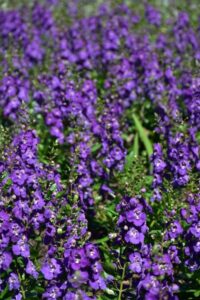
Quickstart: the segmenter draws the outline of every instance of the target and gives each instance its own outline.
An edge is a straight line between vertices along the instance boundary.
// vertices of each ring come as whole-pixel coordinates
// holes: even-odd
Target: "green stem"
[[[17,268],[17,272],[20,282],[20,290],[22,295],[22,299],[25,300],[26,298],[26,293],[23,287],[22,280],[23,282],[23,280],[19,271],[18,270]]]
[[[125,275],[126,268],[126,264],[124,264],[123,271],[122,270],[122,275],[120,285],[119,293],[118,300],[121,300],[122,299],[123,287],[123,282]]]

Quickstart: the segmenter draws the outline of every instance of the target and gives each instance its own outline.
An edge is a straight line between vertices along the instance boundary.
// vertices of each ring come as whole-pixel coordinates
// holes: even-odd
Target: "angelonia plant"
[[[148,300],[200,299],[200,4],[198,0],[188,1],[128,1],[47,0],[29,1],[12,0],[0,2],[0,300]]]

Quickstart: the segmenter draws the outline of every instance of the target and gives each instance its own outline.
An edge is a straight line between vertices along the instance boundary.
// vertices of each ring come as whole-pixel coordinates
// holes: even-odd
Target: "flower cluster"
[[[117,207],[117,212],[118,210],[120,212],[120,216],[117,224],[121,230],[121,235],[124,241],[131,244],[136,245],[143,245],[144,243],[144,238],[146,231],[147,233],[146,216],[145,209],[148,207],[144,199],[141,199],[125,197],[120,203]]]
[[[84,248],[79,248],[78,244],[87,234],[87,221],[84,214],[74,202],[73,208],[69,207],[68,198],[56,197],[57,194],[62,192],[62,186],[59,174],[51,167],[46,167],[38,162],[37,155],[38,138],[33,130],[26,131],[22,131],[14,138],[11,148],[7,149],[5,153],[6,161],[2,164],[1,169],[3,180],[0,185],[2,189],[0,207],[1,258],[0,263],[1,270],[6,271],[7,275],[2,281],[2,290],[6,284],[8,279],[9,290],[22,293],[19,275],[26,277],[29,282],[36,280],[42,284],[44,280],[48,281],[48,287],[43,296],[49,299],[56,299],[47,295],[53,294],[57,290],[57,295],[65,295],[70,287],[82,287],[83,284],[89,284],[90,288],[96,290],[105,288],[105,282],[101,276],[102,268],[98,251],[96,247],[91,243],[85,244]],[[18,273],[10,273],[9,270],[12,264]],[[33,260],[33,255],[37,255],[38,262],[36,264]],[[68,278],[68,284],[63,280],[63,276]],[[73,215],[68,214],[72,209]],[[62,290],[57,288],[62,285]],[[49,189],[50,193],[45,191]],[[37,254],[33,254],[35,250]]]
[[[129,257],[127,276],[131,277],[131,282],[132,286],[136,291],[135,295],[140,299],[149,299],[153,298],[157,299],[166,297],[170,297],[172,299],[177,299],[177,295],[174,295],[179,289],[178,285],[174,283],[174,275],[173,264],[179,263],[176,246],[171,246],[163,252],[161,246],[148,243],[146,241],[149,235],[149,229],[146,224],[146,212],[152,212],[142,197],[134,198],[129,198],[127,197],[122,200],[118,206],[118,208],[120,215],[118,222],[119,231],[120,229],[118,240],[122,235],[123,239],[122,243],[126,245],[126,251]],[[176,237],[176,234],[173,235],[175,226],[179,224],[174,224],[168,232],[171,238]],[[154,249],[155,245],[159,249]]]
[[[29,101],[29,96],[28,94],[30,85],[28,80],[23,80],[19,78],[16,76],[6,76],[1,80],[0,85],[0,94],[1,92],[0,101],[0,105],[2,109],[3,107],[3,112],[5,116],[15,120],[17,116],[16,114],[19,110],[23,102],[25,102],[25,103]]]
[[[35,0],[25,4],[20,2],[0,4],[0,128],[7,132],[8,138],[0,137],[5,149],[0,152],[0,298],[25,299],[62,299],[67,300],[88,299],[174,299],[183,298],[188,279],[191,286],[188,297],[199,296],[195,289],[198,282],[196,274],[199,270],[200,234],[199,178],[200,164],[200,82],[199,78],[200,46],[199,21],[197,15],[198,0],[183,4],[184,12],[175,2],[169,8],[166,3],[156,7],[143,1],[137,5],[128,1],[103,1],[62,0]]]

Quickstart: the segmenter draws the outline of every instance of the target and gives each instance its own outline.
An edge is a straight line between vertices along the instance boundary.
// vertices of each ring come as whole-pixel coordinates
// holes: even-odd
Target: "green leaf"
[[[96,143],[92,146],[92,150],[91,148],[92,153],[93,153],[100,149],[101,148],[101,144],[100,143]]]
[[[52,192],[56,191],[57,187],[56,183],[55,183],[51,185],[50,190]]]
[[[8,179],[5,184],[3,188],[7,189],[8,188],[12,185],[12,181],[11,178],[8,178]]]
[[[118,216],[118,214],[115,210],[110,207],[111,208],[107,207],[106,208],[106,212],[107,212],[112,215],[117,216]]]
[[[40,286],[36,286],[35,289],[38,293],[43,293],[44,291],[44,287]]]
[[[200,291],[196,291],[194,294],[195,297],[199,297],[200,295]]]
[[[107,294],[112,295],[114,296],[115,294],[116,293],[112,290],[108,288],[105,290]]]
[[[101,244],[106,242],[110,239],[108,237],[105,237],[101,238],[97,240],[94,241],[96,245],[97,244]]]
[[[8,176],[8,172],[4,171],[1,176],[2,179],[4,179]]]
[[[134,139],[133,149],[130,152],[126,157],[126,159],[125,168],[129,168],[132,164],[135,158],[138,157],[139,149],[139,137],[137,132]]]
[[[56,194],[56,198],[58,199],[65,195],[66,193],[66,191],[61,191]]]
[[[39,234],[35,239],[35,241],[40,242],[42,241],[42,238]]]
[[[137,133],[136,134],[134,140],[133,151],[135,156],[137,157],[139,153],[139,137]]]
[[[0,299],[5,299],[5,297],[9,290],[7,285],[2,292],[0,294]]]
[[[140,138],[142,141],[145,147],[147,153],[149,157],[150,157],[153,152],[153,149],[152,144],[149,138],[148,137],[146,130],[142,125],[139,119],[136,115],[137,114],[133,114],[133,119],[138,133]]]
[[[18,256],[20,257],[17,257],[17,262],[19,265],[19,266],[23,268],[24,267],[24,263],[22,257]]]

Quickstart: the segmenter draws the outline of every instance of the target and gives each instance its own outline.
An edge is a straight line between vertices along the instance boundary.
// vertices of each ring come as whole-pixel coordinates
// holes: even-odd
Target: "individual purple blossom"
[[[183,233],[183,229],[179,221],[176,220],[170,224],[170,227],[168,231],[167,232],[166,236],[168,236],[168,239],[175,239]]]
[[[159,11],[152,6],[150,5],[149,4],[146,8],[146,17],[149,23],[153,25],[160,26],[161,22],[161,15]]]
[[[85,246],[85,250],[87,257],[93,260],[99,259],[99,253],[96,247],[92,244],[88,244]]]
[[[131,227],[125,235],[125,241],[135,245],[142,243],[141,244],[144,242],[144,234],[138,231],[136,228],[132,227]]]
[[[31,41],[27,47],[26,51],[26,55],[31,59],[29,60],[32,60],[36,62],[41,61],[44,55],[44,50],[41,46],[40,40],[37,38],[35,38],[35,39]]]
[[[20,282],[18,277],[15,273],[11,273],[8,280],[9,290],[18,290],[20,287]]]
[[[17,244],[12,246],[12,250],[15,255],[21,255],[21,256],[26,258],[30,256],[30,251],[28,243],[27,245],[27,240],[25,236],[21,236],[23,237],[19,240],[18,240]]]
[[[27,180],[27,175],[26,175],[24,170],[18,170],[14,171],[11,178],[13,182],[14,183],[15,183],[21,186],[22,185],[24,185],[26,178]]]
[[[160,289],[160,285],[159,281],[156,276],[155,276],[148,274],[139,282],[138,287],[139,293],[142,288],[143,288],[147,291],[148,291],[149,294],[155,295],[155,296],[159,294]]]
[[[14,299],[17,300],[22,300],[22,294],[20,293],[18,293],[15,297]]]
[[[84,268],[89,265],[89,261],[84,250],[85,249],[76,249],[72,250],[72,252],[70,258],[69,256],[69,261],[70,267],[74,270],[78,270],[82,268]]]
[[[6,231],[9,227],[9,215],[3,210],[1,211],[0,212],[0,232]]]
[[[195,205],[191,205],[190,207],[186,208],[182,208],[180,214],[181,212],[181,216],[187,223],[191,223],[198,220],[198,212]]]
[[[36,279],[38,278],[39,273],[37,272],[35,267],[32,261],[28,260],[28,262],[26,266],[26,273],[32,276]]]
[[[99,261],[95,261],[91,266],[91,268],[93,272],[93,277],[97,279],[99,278],[99,276],[103,270],[102,265]]]
[[[143,211],[143,207],[142,205],[138,205],[134,210],[129,210],[126,214],[127,220],[132,223],[136,226],[142,226],[146,220],[146,215]]]
[[[159,187],[162,187],[164,176],[164,172],[166,168],[167,164],[165,163],[164,158],[163,152],[161,144],[158,143],[154,145],[154,151],[152,157],[151,155],[151,159],[153,166],[153,174],[154,178],[153,181],[152,186],[154,189],[154,195],[152,200],[156,200],[160,201],[162,197],[160,192]]]
[[[190,227],[189,231],[194,237],[199,238],[200,238],[200,221],[198,222],[197,223]]]
[[[50,259],[48,260],[50,261],[46,261],[43,265],[42,264],[41,271],[43,275],[46,280],[52,280],[52,279],[57,277],[60,273],[61,275],[61,269],[60,265],[56,259],[52,258]]]
[[[62,293],[59,288],[59,287],[55,285],[56,286],[52,286],[46,289],[47,290],[43,293],[42,297],[43,295],[43,299],[53,300],[55,299],[59,299],[57,298],[61,297]]]
[[[169,255],[172,262],[173,263],[179,264],[181,262],[179,256],[179,252],[176,246],[172,245],[168,248],[167,252]]]
[[[172,275],[173,271],[173,266],[171,262],[170,256],[168,254],[164,254],[163,256],[157,258],[155,263],[153,263],[152,268],[153,274],[157,276],[168,274],[166,275]]]
[[[8,252],[0,252],[0,269],[5,270],[5,271],[9,268],[11,263],[12,263],[12,255]]]
[[[104,290],[106,289],[106,285],[105,280],[101,277],[99,275],[99,278],[93,281],[94,280],[91,280],[89,281],[90,287],[94,289],[95,290]]]
[[[23,229],[22,228],[19,224],[15,223],[11,223],[9,228],[10,234],[10,238],[11,238],[13,242],[17,242],[22,236]]]
[[[143,260],[139,252],[135,252],[129,255],[129,257],[130,263],[129,268],[132,272],[136,273],[140,273],[142,272],[142,268]]]
[[[155,172],[160,173],[165,169],[166,165],[166,163],[162,160],[159,158],[158,158],[154,160],[154,168]]]

